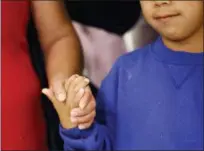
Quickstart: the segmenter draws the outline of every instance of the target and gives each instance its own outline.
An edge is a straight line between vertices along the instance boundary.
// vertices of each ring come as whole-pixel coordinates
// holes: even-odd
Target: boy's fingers
[[[70,84],[74,79],[78,77],[78,75],[76,74],[74,75],[73,75],[68,79],[65,81],[65,87],[66,91],[68,91]]]
[[[72,117],[71,115],[71,121],[74,123],[80,124],[87,123],[93,121],[93,118],[94,120],[96,113],[94,109],[91,113],[81,117]]]
[[[83,110],[89,110],[87,111],[95,109],[96,105],[95,100],[91,92],[89,90],[87,93],[87,90],[85,94],[88,95],[83,97],[82,97],[79,103],[79,107]]]
[[[67,92],[68,90],[68,101],[67,99],[68,102],[73,101],[74,98],[77,92],[74,91],[74,87],[77,83],[78,79],[79,80],[83,78],[80,76],[77,77],[70,82],[69,86]]]
[[[71,110],[71,115],[72,117],[76,117],[85,116],[86,115],[84,111],[79,108],[75,108]]]
[[[78,80],[80,81],[77,81],[77,82],[73,89],[74,89],[75,92],[79,91],[79,89],[84,88],[88,85],[90,81],[88,81],[90,80],[84,77],[83,77]]]
[[[86,94],[84,88],[83,88],[79,89],[79,90],[76,94],[73,101],[76,103],[80,103],[79,102],[85,95],[86,97]]]
[[[90,114],[91,112],[96,110],[96,105],[95,100],[91,100],[85,108],[81,110],[84,112],[85,116],[86,115]]]
[[[74,101],[74,103],[78,104],[79,107],[79,103],[82,99],[87,98],[89,97],[89,93],[86,92],[84,88],[81,88],[76,94],[73,101]]]
[[[77,86],[78,81],[82,80],[84,78],[81,76],[76,77],[72,82],[71,81],[69,88],[69,92],[70,90],[73,91],[75,86],[76,84]]]
[[[82,87],[77,93],[74,98],[74,99],[71,100],[66,103],[69,104],[71,103],[72,104],[72,108],[75,108],[79,106],[79,101],[84,95],[85,91]],[[74,91],[73,93],[75,93]]]

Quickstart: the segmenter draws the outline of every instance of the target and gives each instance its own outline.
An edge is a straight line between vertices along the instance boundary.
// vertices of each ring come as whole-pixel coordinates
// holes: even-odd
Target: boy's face
[[[151,1],[141,1],[141,5],[143,13],[144,16],[147,22],[158,32],[164,37],[170,40],[182,40],[186,38],[188,38],[194,33],[199,31],[203,32],[203,2],[202,0],[198,1],[199,0],[189,1],[177,1],[173,0],[159,1],[153,0]]]

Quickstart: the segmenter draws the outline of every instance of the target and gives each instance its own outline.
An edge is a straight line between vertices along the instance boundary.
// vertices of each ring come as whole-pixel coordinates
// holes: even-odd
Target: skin
[[[42,93],[46,94],[53,104],[59,116],[61,122],[61,126],[66,129],[68,129],[73,128],[78,126],[79,129],[85,129],[90,127],[93,122],[94,118],[96,114],[95,110],[96,104],[95,100],[88,85],[88,80],[85,78],[81,76],[77,75],[73,75],[66,81],[65,86],[68,94],[67,96],[67,100],[63,103],[56,100],[53,93],[54,92],[49,89],[44,89]],[[75,108],[76,104],[79,104],[79,108]]]
[[[164,42],[166,46],[176,51],[183,51],[196,53],[201,52],[203,52],[203,1],[197,1],[199,0],[191,1],[181,1],[169,0],[166,0],[162,1],[140,1],[143,13],[144,16],[147,22],[161,35]],[[167,15],[178,15],[173,17],[164,19],[158,19],[158,17],[164,16]]]
[[[33,17],[34,15],[35,22],[38,32],[39,37],[45,58],[46,69],[49,83],[49,87],[42,90],[45,95],[50,98],[52,102],[57,101],[62,104],[64,104],[58,101],[67,101],[71,98],[67,95],[67,91],[65,87],[65,83],[70,76],[77,73],[80,74],[83,68],[83,58],[81,50],[80,43],[74,29],[73,28],[72,23],[63,5],[63,1],[33,1],[31,2]],[[74,127],[69,125],[76,125],[76,122],[73,124],[70,118],[66,119],[62,115],[60,111],[59,117],[60,115],[61,123],[67,127]],[[79,107],[79,103],[73,105],[68,108],[66,108],[66,112],[70,113],[72,109]],[[78,123],[81,127],[87,127],[87,122],[85,119],[85,125]],[[88,120],[92,121],[93,117]],[[81,112],[86,113],[85,111]],[[84,118],[87,119],[87,117]]]
[[[73,28],[71,21],[65,11],[62,1],[32,1],[32,10],[38,32],[39,37],[43,50],[45,58],[46,68],[49,83],[49,87],[52,88],[58,100],[63,101],[66,97],[64,86],[64,81],[72,75],[76,73],[81,73],[83,67],[81,50],[79,41],[74,29]]]

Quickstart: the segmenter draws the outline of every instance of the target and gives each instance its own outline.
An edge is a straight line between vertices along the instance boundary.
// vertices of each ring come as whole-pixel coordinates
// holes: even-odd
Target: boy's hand
[[[72,101],[73,103],[71,114],[71,121],[74,125],[78,125],[78,128],[81,129],[85,129],[90,127],[94,120],[96,112],[95,114],[95,111],[96,103],[94,98],[90,89],[87,85],[89,84],[89,80],[81,76],[80,76],[76,75],[78,76],[72,77],[65,83],[65,87],[68,93],[69,99],[66,101]]]
[[[89,128],[92,124],[94,120],[96,114],[95,110],[96,104],[95,100],[89,87],[86,87],[84,91],[85,91],[83,96],[82,93],[78,93],[76,96],[74,101],[77,102],[79,102],[79,108],[76,108],[72,109],[71,114],[71,122],[76,125],[78,125],[79,130],[80,129],[84,129]]]
[[[65,81],[65,89],[67,93],[67,95],[66,102],[70,102],[71,104],[71,108],[74,108],[79,107],[79,102],[82,97],[84,93],[85,88],[88,86],[89,82],[90,81],[86,78],[82,76],[76,75],[74,75],[69,78],[69,79]],[[79,100],[76,99],[78,98]]]

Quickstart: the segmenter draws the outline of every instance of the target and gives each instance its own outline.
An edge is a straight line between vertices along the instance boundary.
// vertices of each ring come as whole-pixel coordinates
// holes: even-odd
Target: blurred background
[[[100,86],[102,81],[107,74],[118,57],[126,53],[137,49],[153,41],[157,37],[157,33],[146,23],[142,15],[140,7],[139,1],[122,1],[118,0],[112,1],[98,1],[94,0],[90,1],[76,1],[64,0],[65,5],[67,12],[72,20],[73,25],[80,39],[85,62],[84,75],[90,79],[91,83],[91,88],[95,96],[97,91]],[[42,88],[47,86],[47,81],[44,66],[43,56],[41,51],[41,47],[39,43],[37,33],[33,21],[32,16],[29,22],[27,33],[27,37],[31,53],[32,62],[35,69],[40,79]],[[53,150],[62,150],[62,142],[60,138],[58,133],[58,129],[59,121],[56,113],[50,102],[42,95],[42,103],[44,110],[45,115],[47,122],[48,138],[49,148]]]

